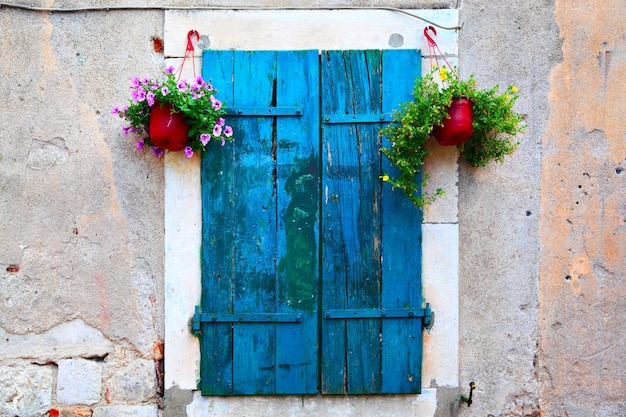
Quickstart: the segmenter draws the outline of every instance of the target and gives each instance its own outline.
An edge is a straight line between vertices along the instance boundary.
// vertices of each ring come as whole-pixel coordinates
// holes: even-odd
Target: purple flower
[[[180,91],[186,91],[187,87],[188,87],[187,84],[185,80],[182,80],[178,82],[177,86]]]
[[[197,76],[195,82],[201,87],[206,87],[207,85],[201,76]]]
[[[225,144],[225,140],[223,136],[221,139],[221,146],[224,146]]]
[[[175,70],[174,66],[170,66],[166,68],[165,71],[166,74],[173,74]]]
[[[212,104],[212,108],[217,111],[218,110],[220,110],[222,103],[217,99],[213,96],[210,96],[210,100]]]
[[[139,151],[142,151],[144,148],[144,142],[143,138],[141,139],[136,141],[136,146]]]
[[[201,91],[199,92],[192,97],[192,98],[196,100],[203,97],[204,95],[205,94]]]
[[[151,90],[157,90],[159,88],[159,84],[155,81],[151,87]]]
[[[141,88],[138,89],[131,92],[131,99],[135,102],[141,102],[145,100],[146,98],[146,91]]]
[[[122,127],[122,130],[124,135],[128,135],[132,128],[130,127]]]
[[[211,139],[211,135],[207,133],[202,133],[200,136],[200,140],[202,144],[202,145],[206,145]]]
[[[135,89],[139,87],[140,87],[140,82],[139,78],[135,75],[136,76],[133,76],[131,80],[130,87]]]
[[[194,153],[191,147],[190,146],[186,146],[184,149],[184,153],[187,158],[191,158],[192,157]]]
[[[159,158],[163,156],[165,151],[157,147],[153,147],[152,150],[153,153],[156,158]]]
[[[217,124],[221,125],[219,126],[224,126],[225,124],[225,119],[220,117],[217,121]]]
[[[116,106],[111,109],[111,113],[112,115],[116,115],[119,114],[120,110],[117,106]]]
[[[222,133],[222,127],[218,124],[216,124],[213,129],[213,136],[215,137],[219,137]]]
[[[146,96],[146,100],[149,106],[151,106],[154,104],[155,100],[155,94],[152,92],[148,92]]]
[[[231,126],[225,126],[223,131],[225,136],[227,137],[231,137],[233,134],[233,130]]]
[[[165,85],[161,90],[162,95],[165,96],[169,94],[170,92],[170,91]]]

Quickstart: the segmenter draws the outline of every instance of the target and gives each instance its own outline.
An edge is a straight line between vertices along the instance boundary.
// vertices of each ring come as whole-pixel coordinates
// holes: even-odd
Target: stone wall
[[[120,130],[121,123],[110,115],[111,107],[125,103],[128,82],[133,74],[153,74],[162,67],[163,56],[152,49],[151,37],[162,37],[162,12],[124,12],[42,13],[0,7],[0,48],[2,52],[0,94],[0,204],[0,416],[89,415],[155,415],[160,400],[157,373],[163,342],[163,162],[137,153]],[[117,407],[132,407],[120,412]]]

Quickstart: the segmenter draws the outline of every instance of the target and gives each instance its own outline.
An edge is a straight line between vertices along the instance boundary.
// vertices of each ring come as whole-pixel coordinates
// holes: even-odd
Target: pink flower
[[[223,132],[226,137],[231,137],[233,134],[233,130],[231,126],[225,126]]]
[[[195,81],[200,87],[206,87],[207,85],[204,80],[203,80],[201,76],[198,76]]]
[[[152,150],[153,153],[156,158],[159,158],[163,156],[165,151],[157,147],[153,147]]]
[[[140,81],[138,77],[136,75],[132,77],[130,85],[131,88],[135,88],[135,89],[139,87],[140,85]]]
[[[120,110],[117,106],[116,106],[111,109],[111,113],[112,115],[116,115],[119,114]]]
[[[218,110],[220,110],[222,103],[217,99],[213,96],[212,97],[211,95],[210,100],[212,104],[212,108],[217,111]]]
[[[222,127],[218,124],[216,124],[213,129],[213,136],[215,137],[219,137],[222,133]]]
[[[192,157],[194,153],[191,147],[190,146],[186,146],[184,149],[184,153],[187,158],[191,158]]]
[[[174,66],[170,66],[166,68],[164,72],[167,74],[173,74],[175,70]]]
[[[200,140],[202,144],[202,145],[206,145],[211,139],[211,135],[207,133],[202,133],[200,136]]]
[[[136,146],[139,151],[142,151],[144,148],[144,142],[143,138],[141,139],[136,141]]]
[[[148,92],[146,96],[146,100],[149,106],[152,106],[155,102],[155,94],[151,92]]]
[[[220,117],[217,121],[217,124],[221,125],[219,126],[224,126],[225,124],[225,119]]]

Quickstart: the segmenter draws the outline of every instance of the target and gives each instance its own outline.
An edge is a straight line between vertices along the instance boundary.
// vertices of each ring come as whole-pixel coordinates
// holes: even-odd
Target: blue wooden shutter
[[[322,392],[331,394],[420,393],[422,348],[422,336],[421,255],[421,213],[398,191],[393,191],[379,179],[388,166],[379,151],[381,144],[378,134],[381,123],[399,103],[408,100],[415,79],[420,73],[420,53],[415,51],[326,51],[322,57],[323,166],[322,171],[322,260],[323,312],[321,349],[322,371]]]
[[[380,177],[390,166],[381,156],[378,130],[400,102],[409,100],[415,77],[420,74],[420,54],[416,51],[384,51],[282,51],[278,52],[204,51],[202,74],[220,90],[218,97],[228,103],[236,141],[222,147],[212,142],[202,158],[203,216],[203,278],[202,301],[193,325],[201,334],[201,388],[203,395],[316,394],[420,393],[423,315],[421,289],[421,213],[400,192],[381,182]]]
[[[235,141],[222,147],[214,143],[202,157],[203,214],[203,286],[201,310],[201,390],[204,395],[313,394],[317,393],[318,348],[317,311],[318,299],[319,97],[319,64],[317,51],[279,52],[206,51],[203,56],[203,73],[219,90],[219,96],[236,115],[228,119],[233,122]]]

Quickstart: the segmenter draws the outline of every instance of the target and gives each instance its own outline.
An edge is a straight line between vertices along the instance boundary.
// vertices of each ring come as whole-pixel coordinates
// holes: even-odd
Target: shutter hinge
[[[210,324],[241,323],[273,324],[280,323],[302,323],[302,314],[296,313],[204,313],[200,312],[200,307],[196,305],[193,319],[192,330],[195,334],[200,332],[201,324],[206,323]]]
[[[323,116],[323,124],[343,124],[366,123],[388,123],[393,121],[393,113],[381,113],[379,114],[327,114]]]
[[[421,318],[423,322],[423,327],[428,330],[432,327],[434,319],[434,315],[428,302],[424,309],[414,309],[412,308],[404,309],[342,309],[324,310],[323,315],[324,319],[338,319],[342,320],[351,319],[402,319]]]
[[[226,114],[229,116],[243,116],[266,117],[289,116],[302,116],[303,113],[302,108],[293,106],[292,107],[286,106],[272,106],[268,107],[238,107],[226,109]]]

